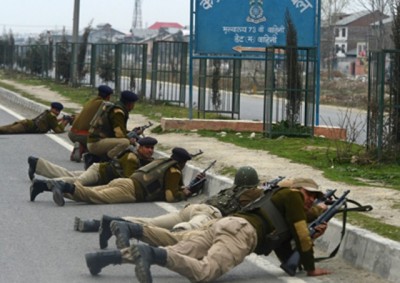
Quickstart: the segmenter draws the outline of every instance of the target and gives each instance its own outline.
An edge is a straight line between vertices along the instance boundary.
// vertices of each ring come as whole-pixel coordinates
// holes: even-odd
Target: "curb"
[[[346,223],[346,232],[337,255],[339,256],[354,267],[361,268],[377,275],[391,282],[400,282],[400,247],[400,243],[395,241],[389,240],[367,230],[362,229]],[[341,235],[342,226],[340,221],[333,219],[329,223],[328,228],[325,234],[315,242],[316,247],[321,251],[329,253],[337,246]],[[43,112],[47,107],[39,103],[30,100],[16,93],[0,87],[0,97],[9,101],[37,112]],[[222,176],[218,176],[211,173],[207,173],[208,179],[205,185],[204,194],[208,196],[216,194],[220,188],[230,187],[233,183],[233,180]],[[184,183],[188,184],[202,169],[188,164],[184,170]],[[156,151],[154,157],[168,157],[169,154]]]

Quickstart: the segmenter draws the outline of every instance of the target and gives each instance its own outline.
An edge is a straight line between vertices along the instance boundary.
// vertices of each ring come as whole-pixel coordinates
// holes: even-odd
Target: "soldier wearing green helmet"
[[[113,233],[117,233],[129,242],[129,239],[132,235],[130,228],[138,223],[170,230],[175,231],[189,230],[196,229],[213,219],[218,219],[236,212],[251,201],[259,197],[264,191],[257,186],[260,184],[257,171],[252,167],[248,166],[243,166],[238,169],[234,179],[234,183],[231,187],[221,190],[217,194],[206,199],[203,203],[193,204],[189,204],[179,211],[152,218],[124,217],[115,217],[103,215],[101,221],[95,220],[82,220],[78,218],[75,219],[75,230],[83,232],[87,232],[98,231],[101,222],[100,242],[106,243]],[[175,239],[166,238],[161,240],[165,243],[171,240],[175,244]],[[113,231],[111,231],[111,222],[115,222]],[[124,244],[118,244],[119,247]]]

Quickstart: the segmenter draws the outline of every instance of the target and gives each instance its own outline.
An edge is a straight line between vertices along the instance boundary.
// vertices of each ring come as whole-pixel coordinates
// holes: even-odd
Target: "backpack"
[[[103,137],[104,134],[110,132],[111,124],[110,126],[109,115],[110,111],[115,107],[115,104],[111,102],[107,101],[103,101],[101,105],[99,107],[97,111],[90,122],[89,134],[93,136],[99,137]]]

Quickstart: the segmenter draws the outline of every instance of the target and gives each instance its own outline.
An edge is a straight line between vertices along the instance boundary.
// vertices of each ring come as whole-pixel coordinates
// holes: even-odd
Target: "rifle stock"
[[[343,193],[343,195],[333,202],[331,206],[315,220],[309,224],[308,229],[309,227],[310,235],[312,238],[316,232],[316,227],[321,224],[330,220],[334,215],[340,211],[340,207],[346,202],[346,196],[351,192],[348,190]],[[295,275],[300,263],[300,254],[296,249],[285,263],[284,261],[280,266],[285,272],[291,276]]]

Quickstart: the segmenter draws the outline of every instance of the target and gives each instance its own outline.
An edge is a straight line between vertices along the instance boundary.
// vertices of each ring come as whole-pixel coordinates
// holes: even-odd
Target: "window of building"
[[[346,37],[346,28],[342,28],[342,37]]]
[[[339,30],[337,27],[335,30],[335,37],[339,37]]]

